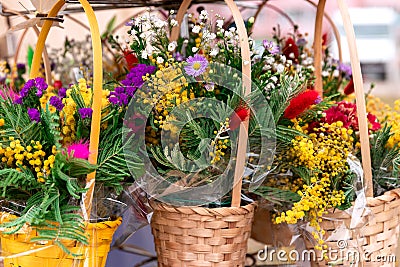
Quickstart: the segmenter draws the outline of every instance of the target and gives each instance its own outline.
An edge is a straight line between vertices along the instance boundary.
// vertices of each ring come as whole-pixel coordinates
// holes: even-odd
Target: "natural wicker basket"
[[[58,246],[51,241],[44,243],[33,243],[29,240],[37,236],[37,231],[29,227],[24,228],[15,234],[8,235],[3,233],[0,238],[1,242],[2,254],[4,258],[4,267],[34,267],[38,266],[43,267],[81,267],[85,266],[96,267],[104,267],[106,263],[108,253],[110,249],[110,246],[114,233],[122,222],[120,217],[116,220],[97,223],[88,223],[85,229],[89,244],[83,245],[74,241],[62,241],[63,245],[67,247],[71,253],[79,256],[74,256],[65,252]],[[1,223],[17,217],[6,213],[1,216]]]
[[[244,266],[247,244],[251,229],[256,203],[253,203],[240,207],[206,208],[200,207],[175,207],[158,202],[152,201],[151,205],[154,210],[151,222],[152,232],[154,236],[156,250],[158,258],[158,266],[163,267],[199,266],[220,267],[235,267]]]
[[[385,266],[383,267],[395,266],[396,257],[395,255],[399,237],[400,225],[400,189],[394,189],[380,196],[373,198],[367,198],[367,202],[368,210],[361,216],[360,220],[355,227],[351,228],[350,225],[352,217],[351,214],[339,210],[333,211],[324,216],[321,226],[326,232],[325,239],[330,238],[326,243],[331,250],[338,251],[337,255],[334,255],[337,260],[336,266],[350,266],[351,262],[361,262],[365,267],[369,267]],[[340,235],[335,239],[337,229],[350,229],[346,232],[350,235],[344,240]],[[320,262],[313,262],[312,266],[329,266],[329,261],[322,261]],[[307,248],[312,249],[314,245],[307,241]],[[317,258],[321,258],[318,252],[317,250]]]

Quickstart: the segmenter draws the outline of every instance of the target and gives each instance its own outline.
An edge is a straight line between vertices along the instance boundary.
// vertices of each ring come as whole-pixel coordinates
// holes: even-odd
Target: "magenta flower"
[[[74,158],[87,159],[88,159],[90,153],[89,150],[89,145],[87,142],[83,142],[82,139],[80,142],[72,144],[67,148],[67,151],[69,156],[73,156]]]
[[[40,111],[39,113],[38,109],[32,108],[28,108],[28,111],[27,112],[32,122],[33,121],[40,122]]]
[[[199,75],[203,74],[208,66],[208,62],[206,58],[198,54],[194,55],[196,56],[191,56],[186,60],[187,64],[184,68],[184,69],[188,75],[195,77],[199,76]]]
[[[279,53],[280,49],[279,50],[279,46],[275,45],[272,41],[264,40],[263,41],[263,46],[270,54],[274,55],[278,53]]]

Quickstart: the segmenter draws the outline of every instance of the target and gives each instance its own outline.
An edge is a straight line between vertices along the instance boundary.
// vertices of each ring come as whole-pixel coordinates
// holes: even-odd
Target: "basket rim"
[[[234,207],[230,206],[229,207],[209,208],[202,207],[196,206],[175,206],[153,199],[149,201],[150,206],[155,210],[161,211],[165,211],[175,213],[194,214],[214,216],[218,215],[219,216],[239,215],[243,215],[254,212],[254,211],[259,204],[255,201],[243,206],[238,207]]]

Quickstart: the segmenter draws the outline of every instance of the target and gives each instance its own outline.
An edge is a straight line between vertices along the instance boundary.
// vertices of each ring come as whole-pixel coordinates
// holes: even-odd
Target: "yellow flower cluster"
[[[93,95],[91,88],[88,88],[88,84],[85,79],[81,78],[76,85],[66,91],[66,96],[63,100],[64,107],[60,114],[63,119],[63,123],[61,131],[63,135],[63,144],[69,144],[75,141],[76,135],[76,124],[75,115],[77,106],[72,96],[73,91],[77,92],[81,96],[84,103],[86,107],[91,107]],[[106,108],[109,104],[108,97],[110,93],[109,90],[103,90],[102,99],[102,108]]]
[[[54,87],[53,87],[49,85],[47,89],[43,95],[40,99],[40,104],[42,109],[45,109],[46,107],[46,105],[51,97],[57,95],[54,92]],[[56,112],[56,108],[50,105],[49,106],[49,111],[52,113]]]
[[[285,155],[281,156],[284,162],[290,162],[295,167],[302,167],[308,169],[311,173],[309,181],[306,181],[301,190],[296,191],[301,197],[300,201],[294,203],[292,209],[282,213],[275,217],[275,223],[284,223],[295,224],[298,220],[307,216],[310,223],[317,231],[316,236],[320,237],[317,241],[322,245],[321,232],[321,228],[319,224],[321,216],[330,208],[340,206],[345,200],[344,191],[336,189],[332,182],[333,180],[344,173],[348,170],[347,158],[353,147],[354,138],[352,137],[353,131],[350,129],[343,128],[343,122],[339,121],[331,124],[326,123],[309,134],[309,138],[302,136],[297,136],[292,142],[292,146]],[[298,121],[294,120],[295,125],[294,128],[307,134],[307,125],[300,127]]]
[[[157,66],[159,69],[154,74],[143,77],[143,80],[147,82],[148,87],[150,88],[149,92],[142,91],[138,92],[144,100],[143,104],[150,104],[155,107],[153,111],[154,119],[154,125],[159,128],[175,134],[178,130],[170,123],[164,123],[168,120],[170,121],[174,119],[169,113],[172,108],[190,100],[194,98],[194,93],[185,88],[188,84],[185,78],[182,74],[182,70],[178,67],[178,63],[173,63],[170,65],[167,61],[165,64]],[[145,135],[151,138],[150,143],[156,142],[157,136],[155,129],[149,128],[149,132]],[[154,130],[154,133],[150,132]]]
[[[400,100],[395,100],[393,108],[389,105],[384,103],[382,100],[375,96],[369,95],[367,99],[367,111],[377,116],[377,118],[383,125],[386,121],[388,125],[392,127],[391,130],[392,135],[389,140],[387,144],[389,148],[393,148],[396,145],[400,143]]]
[[[230,128],[229,127],[229,118],[226,118],[225,122],[223,124],[221,121],[220,125],[221,127],[219,132],[214,130],[214,134],[216,134],[216,137],[211,143],[214,149],[213,152],[210,152],[209,155],[214,158],[211,160],[211,164],[215,164],[221,160],[221,158],[225,156],[225,152],[228,147],[229,139],[227,138],[221,138],[221,134],[227,131],[225,130]]]
[[[54,146],[52,150],[52,154],[47,157],[45,151],[41,150],[43,149],[42,144],[38,141],[31,141],[31,144],[25,147],[21,144],[20,140],[16,140],[12,137],[10,137],[8,146],[4,147],[0,146],[0,155],[2,162],[7,164],[8,167],[21,171],[21,168],[30,168],[35,171],[38,182],[44,183],[46,178],[50,173],[51,169],[53,166],[55,159],[55,155],[57,152]]]

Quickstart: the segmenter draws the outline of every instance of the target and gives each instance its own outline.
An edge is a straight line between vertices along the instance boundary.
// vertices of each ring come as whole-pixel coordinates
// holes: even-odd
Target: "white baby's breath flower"
[[[322,71],[321,75],[324,77],[328,77],[329,76],[329,72],[327,71]]]
[[[170,23],[171,27],[179,26],[178,25],[178,21],[174,19],[171,19]]]
[[[208,12],[206,10],[202,10],[199,17],[201,20],[207,20],[208,18]]]
[[[215,57],[217,54],[218,56],[219,50],[219,48],[215,47],[213,47],[210,52],[210,56]]]
[[[278,64],[276,67],[277,72],[279,73],[283,73],[284,71],[284,65],[282,64]]]
[[[168,47],[168,51],[172,52],[173,51],[174,51],[177,45],[177,44],[174,40],[174,42],[169,43]]]
[[[230,27],[229,30],[230,32],[234,33],[236,30],[236,28],[234,27]]]
[[[158,64],[160,64],[164,63],[164,59],[162,57],[158,56],[157,59],[156,58]]]
[[[143,59],[147,59],[148,58],[148,54],[146,50],[143,50],[141,54],[141,56]]]
[[[275,76],[272,76],[270,79],[274,82],[272,83],[276,83],[278,80],[279,79]]]
[[[199,33],[201,29],[202,28],[198,25],[196,25],[192,28],[192,32],[195,33]]]
[[[192,47],[192,52],[195,53],[199,50],[198,49],[197,47]]]
[[[166,24],[166,22],[159,19],[157,19],[154,23],[154,25],[155,27],[161,29],[159,28],[163,28]]]
[[[221,19],[220,19],[216,21],[216,24],[217,28],[222,28],[223,27],[224,21]]]
[[[339,70],[335,69],[332,74],[334,78],[335,77],[338,77],[339,75]]]

